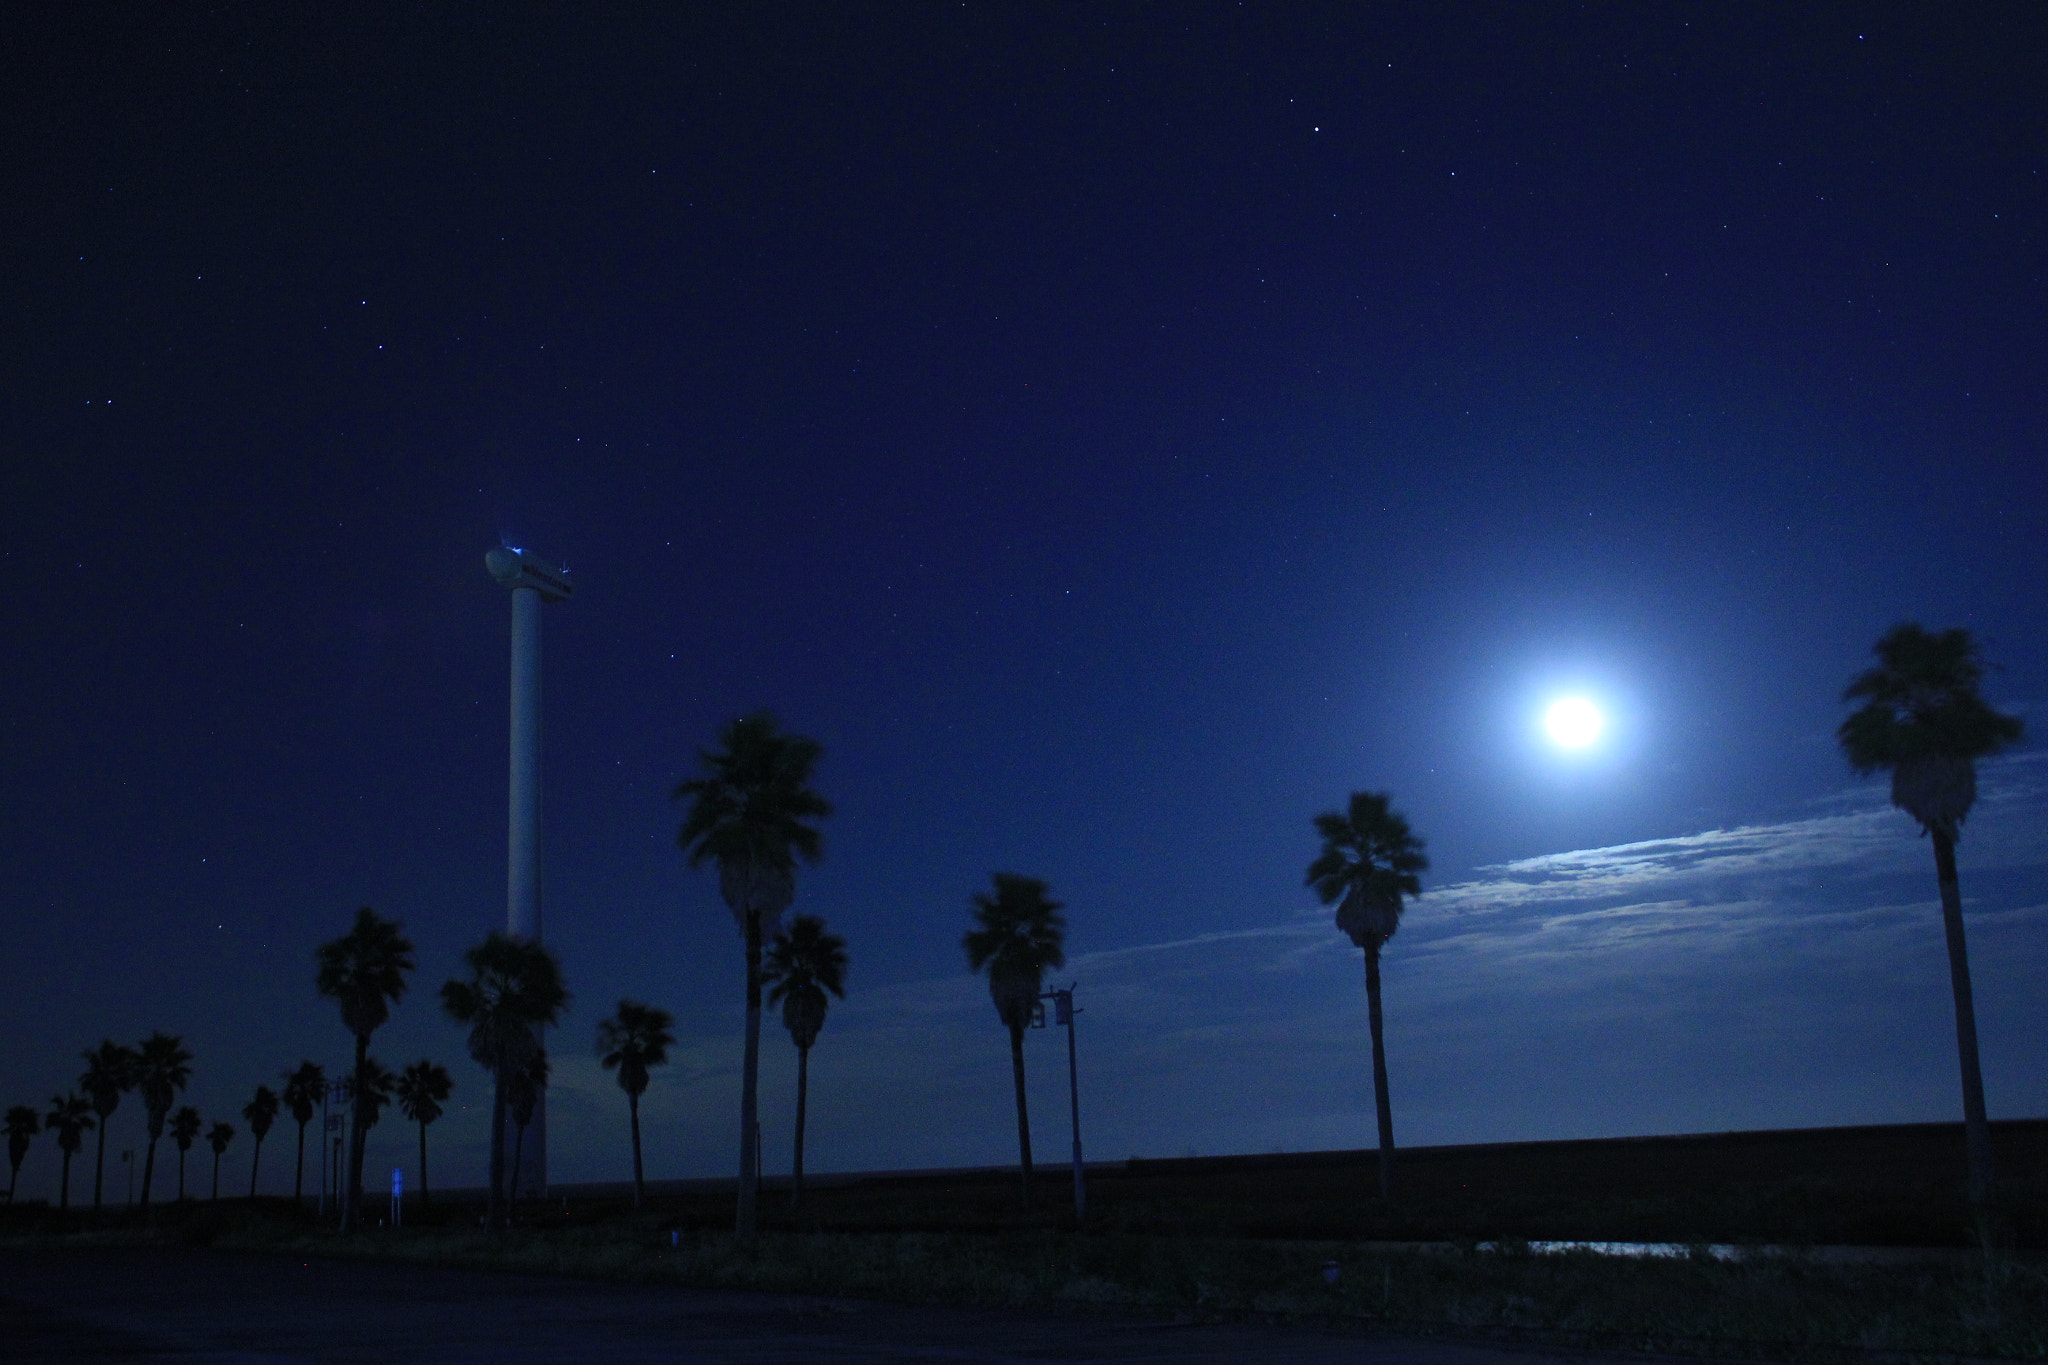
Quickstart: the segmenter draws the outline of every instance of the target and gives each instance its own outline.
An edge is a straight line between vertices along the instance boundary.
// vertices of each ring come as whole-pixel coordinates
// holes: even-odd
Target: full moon
[[[1603,729],[1603,718],[1597,708],[1584,698],[1567,698],[1554,703],[1545,714],[1545,726],[1553,741],[1565,748],[1582,748],[1594,742]]]

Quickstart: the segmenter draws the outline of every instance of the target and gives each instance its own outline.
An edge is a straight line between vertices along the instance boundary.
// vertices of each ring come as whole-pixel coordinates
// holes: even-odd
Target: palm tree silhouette
[[[820,1033],[829,1007],[828,994],[844,998],[843,979],[849,962],[844,939],[828,932],[822,919],[815,916],[799,916],[773,943],[767,953],[763,979],[771,985],[767,1003],[783,1005],[783,1019],[799,1052],[798,1082],[791,1206],[800,1206],[803,1181],[803,1163],[807,1102],[807,1055]]]
[[[994,873],[994,895],[977,894],[972,898],[978,927],[964,935],[963,944],[971,971],[987,970],[990,993],[1001,1021],[1009,1031],[1020,1149],[1023,1204],[1028,1207],[1031,1201],[1032,1162],[1026,1097],[1023,1034],[1036,1015],[1045,972],[1064,965],[1063,945],[1066,922],[1045,881],[1009,873]]]
[[[207,1132],[206,1139],[214,1154],[212,1189],[212,1200],[217,1201],[219,1196],[219,1171],[221,1159],[236,1134],[235,1127],[224,1121],[216,1121]]]
[[[97,1214],[102,1204],[105,1145],[108,1121],[117,1108],[122,1094],[135,1087],[137,1079],[136,1070],[138,1059],[132,1049],[108,1039],[83,1054],[87,1069],[80,1079],[80,1086],[90,1098],[98,1123],[93,1208]]]
[[[440,989],[443,1008],[451,1019],[470,1028],[467,1042],[470,1055],[494,1077],[490,1132],[490,1188],[487,1220],[494,1232],[504,1228],[508,1085],[514,1073],[527,1066],[541,1047],[537,1030],[555,1024],[569,999],[557,957],[543,944],[492,931],[483,942],[466,951],[464,959],[471,972],[470,981],[450,980]]]
[[[294,1119],[298,1130],[297,1154],[294,1189],[294,1202],[303,1202],[303,1166],[305,1129],[319,1107],[324,1096],[326,1084],[323,1067],[307,1059],[291,1072],[284,1073],[282,1102]]]
[[[8,1202],[10,1206],[14,1203],[19,1171],[35,1134],[40,1131],[40,1117],[32,1106],[18,1105],[8,1108],[5,1115],[5,1126],[10,1164],[10,1179]]]
[[[143,1041],[135,1053],[137,1086],[145,1107],[148,1139],[141,1202],[145,1208],[150,1203],[153,1178],[154,1156],[168,1114],[177,1094],[189,1084],[193,1055],[180,1038],[158,1030]]]
[[[426,1058],[403,1069],[397,1080],[396,1094],[402,1113],[419,1127],[420,1172],[419,1177],[421,1208],[430,1207],[427,1177],[427,1126],[443,1115],[442,1103],[452,1094],[453,1079],[444,1067]]]
[[[179,1154],[178,1175],[178,1200],[182,1202],[185,1198],[185,1158],[191,1147],[202,1131],[202,1119],[196,1108],[190,1105],[185,1105],[176,1110],[170,1117],[169,1130]]]
[[[62,1170],[60,1190],[60,1212],[68,1211],[69,1170],[72,1158],[82,1149],[83,1134],[96,1126],[91,1101],[74,1092],[52,1097],[50,1110],[44,1118],[48,1129],[56,1134],[62,1158]]]
[[[389,1018],[391,1006],[402,997],[406,988],[405,975],[414,968],[413,945],[403,936],[401,923],[383,919],[366,907],[359,909],[350,932],[317,948],[316,987],[320,994],[338,1003],[344,1025],[355,1040],[355,1094],[362,1095],[371,1034]],[[353,1231],[359,1218],[365,1125],[359,1102],[351,1128],[347,1178],[344,1183],[342,1231]]]
[[[676,839],[693,868],[713,861],[719,868],[721,896],[734,914],[745,944],[746,1004],[742,1089],[740,1174],[736,1215],[736,1235],[749,1240],[755,1235],[758,1194],[758,1079],[763,945],[793,898],[796,862],[817,863],[823,849],[820,833],[808,822],[829,816],[832,808],[809,784],[822,749],[814,740],[781,732],[773,715],[763,711],[731,722],[720,733],[721,750],[699,753],[705,776],[679,784],[673,797],[694,799]]]
[[[1346,812],[1316,815],[1314,825],[1323,840],[1323,850],[1307,870],[1306,879],[1325,905],[1337,903],[1336,923],[1364,952],[1379,1142],[1381,1195],[1390,1199],[1394,1190],[1394,1141],[1383,1035],[1379,961],[1382,947],[1397,932],[1403,912],[1403,896],[1420,894],[1419,874],[1428,867],[1423,841],[1411,833],[1407,820],[1390,809],[1386,793],[1353,792]]]
[[[550,1064],[544,1047],[537,1044],[528,1056],[524,1065],[514,1070],[507,1080],[507,1111],[515,1127],[515,1132],[508,1203],[516,1202],[523,1149],[524,1136],[548,1084]]]
[[[667,1049],[674,1044],[671,1014],[653,1006],[621,998],[616,1014],[598,1024],[597,1047],[603,1069],[617,1071],[618,1083],[628,1098],[633,1156],[634,1186],[634,1209],[640,1209],[644,1200],[644,1181],[638,1103],[650,1082],[650,1069],[667,1061]]]
[[[1961,827],[1976,799],[1975,761],[2015,744],[2024,733],[2021,719],[1995,711],[1978,693],[1984,667],[1976,644],[1965,628],[1931,632],[1909,621],[1893,628],[1873,646],[1879,663],[1850,682],[1841,699],[1865,702],[1840,725],[1837,738],[1852,768],[1861,775],[1885,769],[1891,773],[1891,802],[1917,820],[1933,847],[1950,967],[1965,1114],[1969,1199],[1987,1236],[1986,1209],[1995,1177],[1979,1059],[1972,990],[1955,857]]]
[[[280,1097],[266,1085],[258,1084],[250,1103],[242,1109],[242,1115],[248,1123],[255,1142],[252,1158],[249,1198],[255,1199],[262,1144],[280,1111]]]

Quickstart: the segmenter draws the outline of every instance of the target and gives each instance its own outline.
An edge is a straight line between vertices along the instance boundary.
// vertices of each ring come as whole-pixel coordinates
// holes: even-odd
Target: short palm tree
[[[153,1179],[154,1155],[168,1115],[176,1097],[190,1081],[193,1056],[180,1037],[156,1031],[142,1042],[136,1052],[137,1087],[145,1106],[148,1139],[141,1202],[146,1207],[150,1202]]]
[[[972,898],[977,926],[962,939],[971,971],[979,972],[986,968],[991,996],[1001,1021],[1009,1031],[1020,1150],[1023,1203],[1028,1207],[1031,1201],[1032,1161],[1026,1097],[1023,1034],[1037,1013],[1045,972],[1064,965],[1065,918],[1059,913],[1063,905],[1050,899],[1048,884],[1041,880],[1009,873],[995,873],[993,895],[977,894]]]
[[[37,1112],[32,1106],[18,1105],[7,1109],[4,1122],[10,1163],[10,1181],[8,1199],[10,1206],[14,1203],[19,1171],[29,1149],[33,1137],[40,1131],[41,1123]]]
[[[413,945],[402,933],[402,926],[365,907],[358,910],[350,932],[317,948],[317,992],[338,1004],[344,1025],[355,1040],[355,1093],[362,1094],[371,1035],[389,1018],[390,1010],[406,991],[406,974],[414,968]],[[343,1188],[343,1231],[354,1230],[359,1220],[365,1124],[358,1104],[351,1127],[347,1175]]]
[[[134,1050],[108,1039],[83,1054],[87,1069],[80,1079],[80,1086],[89,1098],[98,1121],[93,1207],[96,1213],[102,1206],[105,1145],[108,1121],[117,1108],[122,1094],[134,1088],[137,1082],[137,1058]]]
[[[514,1071],[507,1080],[507,1113],[514,1126],[515,1132],[507,1203],[517,1202],[524,1137],[548,1085],[550,1065],[544,1046],[537,1045],[528,1056],[525,1064]]]
[[[761,967],[765,943],[793,898],[797,862],[816,864],[822,852],[821,835],[811,822],[829,816],[832,806],[809,785],[822,749],[814,740],[782,732],[772,714],[761,712],[732,721],[720,732],[720,750],[699,753],[704,776],[680,784],[673,796],[693,800],[676,839],[693,868],[714,862],[720,873],[720,894],[734,915],[744,943],[746,976],[739,1185],[735,1227],[741,1239],[755,1236],[758,1195],[758,1078],[763,978]]]
[[[179,1154],[178,1175],[178,1199],[182,1202],[185,1198],[185,1156],[202,1132],[202,1119],[196,1108],[186,1104],[170,1115],[169,1130]]]
[[[224,1121],[216,1121],[207,1132],[206,1139],[214,1154],[212,1189],[212,1199],[217,1202],[219,1195],[219,1174],[220,1162],[236,1133],[235,1127]]]
[[[440,990],[444,1010],[454,1021],[469,1026],[468,1047],[471,1055],[494,1078],[490,1131],[490,1189],[487,1221],[494,1231],[504,1227],[508,1085],[515,1073],[528,1066],[541,1047],[538,1030],[555,1024],[569,999],[557,957],[540,943],[494,931],[463,955],[471,973],[470,980],[449,980]]]
[[[615,1015],[600,1022],[597,1034],[597,1047],[603,1068],[617,1073],[618,1084],[628,1097],[633,1157],[634,1187],[634,1208],[639,1210],[644,1200],[644,1179],[638,1105],[650,1082],[650,1069],[667,1061],[667,1049],[674,1045],[671,1014],[653,1006],[621,998]]]
[[[280,1096],[266,1085],[258,1084],[251,1100],[242,1110],[242,1115],[248,1123],[255,1142],[252,1159],[249,1197],[253,1200],[256,1194],[261,1148],[264,1140],[278,1116],[281,1106]]]
[[[297,1126],[298,1134],[294,1189],[295,1202],[303,1201],[303,1162],[305,1129],[324,1099],[326,1083],[323,1067],[307,1059],[291,1072],[284,1073],[284,1083],[281,1098],[284,1106],[291,1114]]]
[[[427,1126],[443,1115],[443,1104],[452,1094],[453,1079],[444,1067],[427,1059],[423,1059],[406,1067],[399,1075],[395,1093],[403,1115],[418,1125],[420,1164],[419,1183],[422,1208],[429,1206],[427,1174]]]
[[[766,954],[765,978],[771,985],[767,1003],[782,1005],[783,1018],[799,1053],[798,1085],[791,1204],[795,1208],[801,1201],[807,1100],[807,1055],[820,1034],[828,1012],[829,995],[844,998],[843,982],[849,960],[844,939],[827,931],[823,920],[815,916],[798,916],[786,931],[778,935]]]
[[[82,1149],[83,1134],[97,1125],[90,1100],[73,1092],[52,1097],[51,1107],[44,1120],[47,1128],[56,1134],[62,1158],[62,1171],[60,1189],[60,1212],[68,1210],[69,1171],[72,1158]]]
[[[1316,815],[1314,825],[1323,842],[1323,850],[1307,870],[1306,880],[1325,905],[1337,903],[1336,924],[1364,953],[1379,1143],[1381,1197],[1392,1198],[1394,1188],[1394,1140],[1382,1024],[1380,952],[1398,929],[1403,912],[1403,897],[1421,893],[1419,874],[1428,867],[1423,840],[1413,835],[1406,819],[1392,810],[1386,793],[1353,792],[1346,811]]]
[[[1852,680],[1842,699],[1865,703],[1842,723],[1837,736],[1851,767],[1860,774],[1890,771],[1892,803],[1914,817],[1933,846],[1950,968],[1965,1115],[1969,1198],[1981,1225],[1995,1177],[1979,1058],[1972,990],[1954,849],[1976,796],[1975,762],[2017,743],[2024,732],[2021,719],[1995,711],[1979,694],[1984,665],[1972,636],[1961,628],[1932,633],[1914,623],[1895,626],[1873,647],[1879,664]]]

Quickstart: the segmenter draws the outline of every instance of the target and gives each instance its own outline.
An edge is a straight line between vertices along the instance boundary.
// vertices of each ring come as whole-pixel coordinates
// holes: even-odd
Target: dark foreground
[[[0,1251],[0,1360],[30,1362],[213,1362],[256,1365],[272,1362],[768,1362],[993,1362],[997,1361],[1298,1362],[1302,1365],[1513,1365],[1570,1358],[1564,1353],[1509,1352],[1478,1346],[1285,1328],[897,1305],[810,1297],[697,1290],[362,1261],[304,1260],[187,1249],[122,1249]]]

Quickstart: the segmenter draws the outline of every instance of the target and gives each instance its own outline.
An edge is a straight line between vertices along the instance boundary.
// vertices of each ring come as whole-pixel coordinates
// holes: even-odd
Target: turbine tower
[[[491,549],[484,558],[490,574],[511,594],[510,760],[506,930],[511,936],[539,941],[542,936],[541,797],[541,747],[542,741],[540,605],[565,600],[574,592],[564,572],[513,546]],[[547,1181],[546,1103],[544,1091],[524,1138],[518,1197],[545,1196]]]

